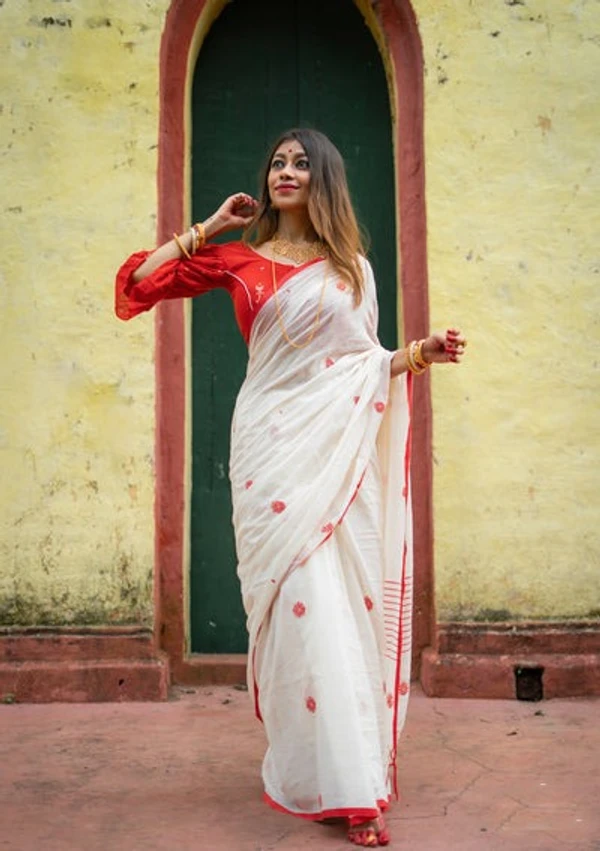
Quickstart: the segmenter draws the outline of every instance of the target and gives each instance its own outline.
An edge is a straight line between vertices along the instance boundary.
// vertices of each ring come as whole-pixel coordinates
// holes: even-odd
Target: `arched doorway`
[[[156,453],[156,522],[155,641],[170,659],[173,678],[179,682],[240,681],[245,663],[241,655],[190,654],[188,627],[188,559],[190,442],[188,409],[186,399],[190,369],[186,317],[191,305],[176,300],[160,304],[156,312],[156,386],[157,408]],[[385,63],[392,104],[395,209],[399,214],[400,230],[392,241],[397,251],[403,310],[403,338],[421,337],[428,328],[428,313],[423,141],[423,83],[421,42],[410,0],[382,0],[374,6],[367,0],[355,0],[378,44]],[[191,218],[190,201],[188,116],[194,59],[226,4],[225,0],[173,0],[167,15],[161,47],[161,68],[157,238],[160,243],[188,224]],[[415,519],[415,593],[414,652],[417,663],[422,650],[432,642],[434,626],[431,502],[431,410],[427,375],[415,387],[413,447],[413,508]],[[349,159],[345,144],[326,121],[314,121],[330,133]],[[371,219],[359,203],[359,212],[365,220]],[[232,9],[253,4],[231,4]],[[323,8],[312,19],[318,22]],[[255,25],[246,35],[251,40]],[[282,128],[278,120],[275,133]]]
[[[227,5],[206,36],[197,60],[192,91],[192,213],[194,220],[206,218],[227,195],[239,190],[257,193],[258,169],[271,142],[283,129],[303,124],[324,130],[341,149],[348,167],[351,190],[360,218],[370,231],[370,256],[379,286],[381,342],[389,348],[397,346],[395,211],[392,124],[385,72],[374,40],[356,6],[347,0],[294,0],[283,8],[276,0],[255,0],[251,3]],[[194,301],[192,308],[192,485],[190,527],[191,555],[190,610],[192,652],[245,652],[246,631],[237,578],[228,476],[229,428],[235,397],[245,374],[246,349],[234,322],[229,296],[221,290]]]

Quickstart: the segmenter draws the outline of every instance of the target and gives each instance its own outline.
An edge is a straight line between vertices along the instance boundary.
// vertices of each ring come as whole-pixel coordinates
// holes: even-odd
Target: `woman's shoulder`
[[[209,242],[205,243],[196,253],[197,257],[206,256],[223,257],[238,256],[244,244],[236,240],[231,242],[222,242],[224,243]]]
[[[242,241],[231,241],[233,242],[215,243],[206,243],[195,255],[201,262],[202,258],[219,260],[228,266],[237,265],[256,259],[256,253]]]
[[[357,260],[362,271],[364,282],[367,289],[373,288],[375,284],[373,268],[369,259],[365,254],[359,253],[357,256]]]
[[[372,302],[377,299],[377,288],[373,268],[369,259],[366,255],[360,254],[359,253],[358,258],[363,274],[363,282],[365,298],[365,302],[368,303]]]
[[[194,268],[205,274],[216,272],[222,274],[228,271],[235,272],[244,262],[248,262],[248,253],[243,244],[239,242],[232,242],[214,243],[210,242],[198,249],[187,262]]]
[[[362,253],[357,253],[357,259],[363,270],[363,272],[368,272],[366,273],[372,274],[372,266],[370,261],[367,255]]]

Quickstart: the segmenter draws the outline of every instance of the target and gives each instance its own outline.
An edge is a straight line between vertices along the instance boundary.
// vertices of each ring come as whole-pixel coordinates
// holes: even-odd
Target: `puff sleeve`
[[[189,259],[171,260],[164,263],[153,272],[141,280],[136,282],[133,277],[134,273],[152,252],[138,251],[131,255],[118,270],[115,282],[115,313],[119,319],[128,320],[141,313],[149,310],[161,300],[197,296],[216,288],[231,289],[231,279],[227,276],[226,245],[207,245]]]

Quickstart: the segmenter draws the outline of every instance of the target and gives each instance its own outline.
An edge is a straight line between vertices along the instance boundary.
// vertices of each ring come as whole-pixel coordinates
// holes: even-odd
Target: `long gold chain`
[[[279,303],[275,269],[275,262],[271,258],[272,277],[273,291],[278,321],[283,337],[289,345],[296,349],[302,349],[309,345],[313,339],[319,326],[327,282],[327,269],[326,269],[317,312],[309,335],[304,342],[298,343],[290,338],[285,327]]]

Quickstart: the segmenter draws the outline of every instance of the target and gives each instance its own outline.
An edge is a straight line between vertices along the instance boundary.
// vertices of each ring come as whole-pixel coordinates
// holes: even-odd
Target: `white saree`
[[[237,400],[232,426],[230,472],[239,575],[249,631],[248,683],[267,734],[268,749],[262,766],[266,800],[280,810],[313,819],[335,816],[374,816],[388,801],[395,787],[396,744],[405,716],[409,689],[412,586],[412,553],[409,481],[409,378],[405,375],[390,380],[391,354],[377,340],[377,302],[372,270],[365,260],[365,296],[355,309],[350,287],[341,281],[326,261],[319,261],[289,276],[278,292],[261,307],[251,331],[247,374]],[[284,339],[277,309],[289,337],[301,344],[310,335],[321,298],[324,303],[317,331],[307,347],[296,349]]]

